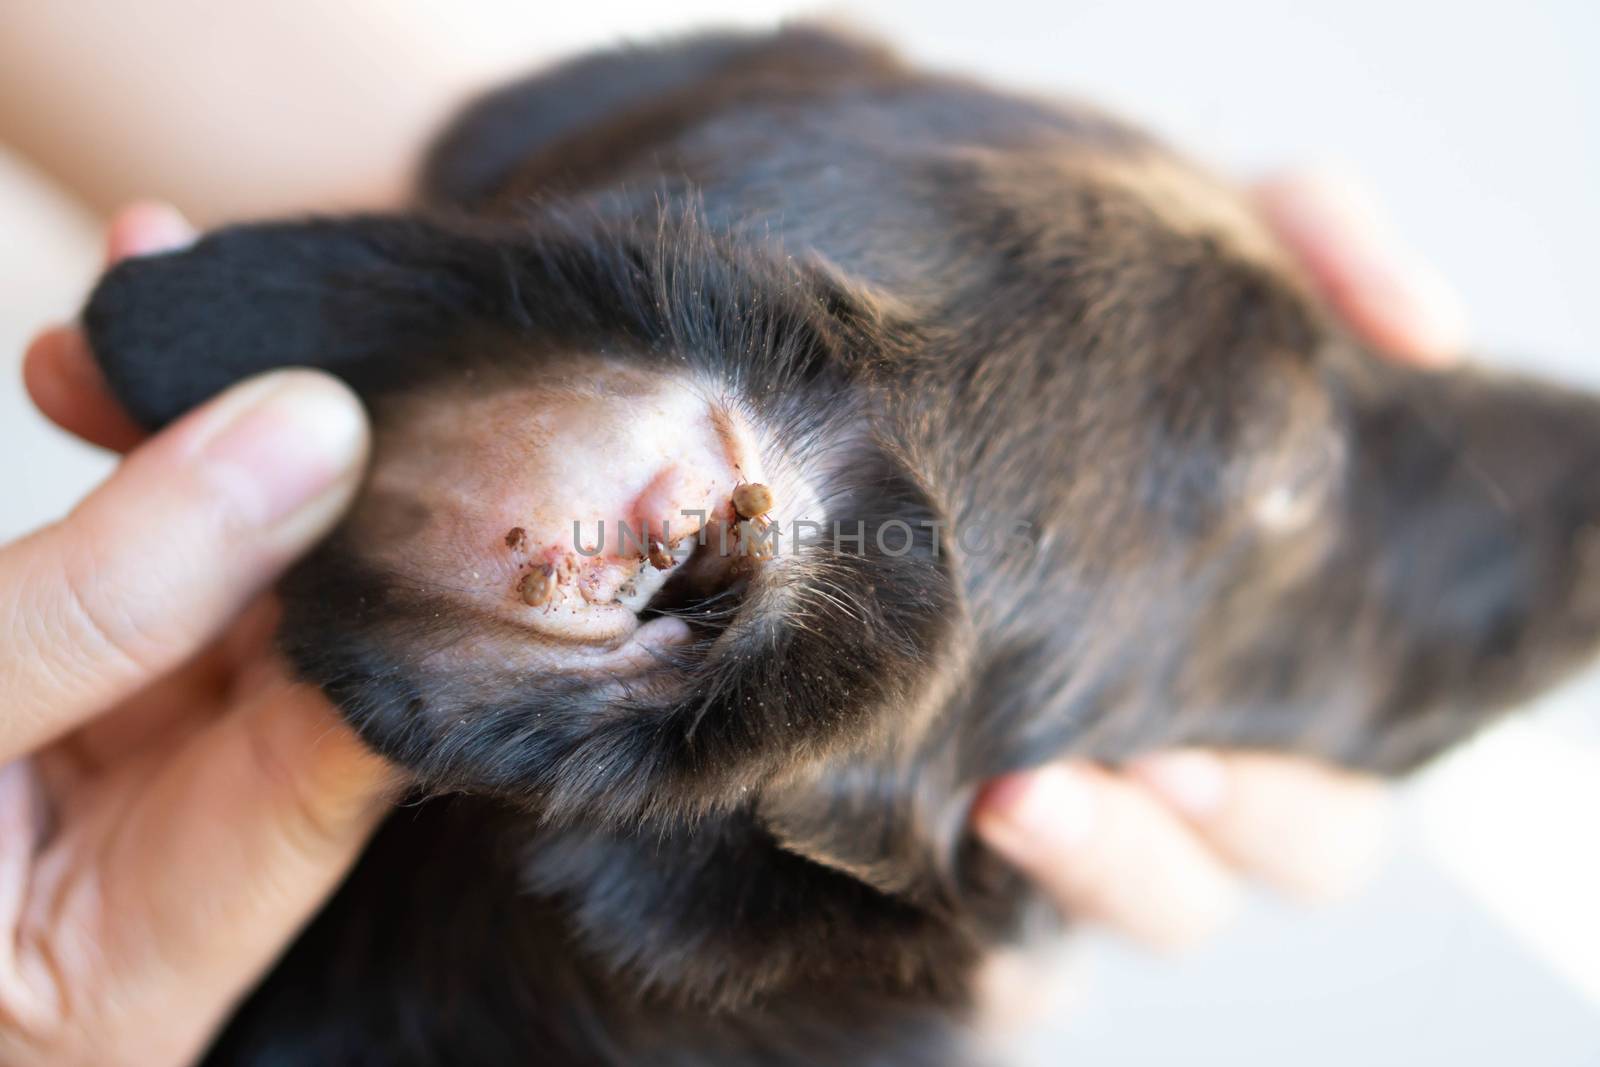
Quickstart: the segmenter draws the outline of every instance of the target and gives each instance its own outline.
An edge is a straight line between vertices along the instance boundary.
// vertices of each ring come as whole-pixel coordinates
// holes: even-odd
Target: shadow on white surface
[[[1103,938],[1088,940],[1081,995],[1051,1021],[1009,1047],[1008,1062],[1041,1066],[1077,1063],[1097,1067],[1354,1067],[1417,1067],[1421,1065],[1563,1067],[1596,1067],[1600,1062],[1600,1012],[1475,905],[1459,884],[1428,860],[1415,802],[1404,803],[1396,853],[1379,880],[1359,901],[1314,913],[1264,897],[1255,897],[1239,925],[1202,952],[1179,960],[1153,958]]]

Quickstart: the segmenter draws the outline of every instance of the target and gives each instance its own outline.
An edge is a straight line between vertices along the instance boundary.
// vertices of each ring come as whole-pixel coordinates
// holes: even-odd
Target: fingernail
[[[1379,254],[1371,254],[1370,284],[1361,291],[1371,315],[1380,322],[1388,345],[1429,364],[1446,364],[1467,345],[1467,318],[1463,306],[1447,283],[1436,273],[1403,250],[1391,249],[1382,254],[1383,266],[1378,266]]]
[[[1092,836],[1095,820],[1094,785],[1084,773],[1068,765],[1054,764],[1032,771],[1009,775],[990,783],[979,798],[975,820],[980,833],[1008,855],[1015,857],[1079,846]]]
[[[1227,785],[1226,769],[1220,758],[1209,752],[1193,750],[1158,754],[1141,759],[1129,768],[1170,805],[1186,815],[1197,818],[1207,817],[1220,811],[1225,800]]]
[[[365,417],[358,401],[347,388],[326,375],[301,369],[275,372],[237,386],[217,402],[225,411],[221,425],[202,444],[202,455],[251,522],[264,528],[276,525],[316,503],[342,482],[365,456]]]
[[[1376,345],[1421,364],[1435,366],[1453,363],[1467,342],[1468,326],[1464,306],[1445,280],[1395,237],[1382,218],[1370,190],[1335,166],[1324,171],[1270,182],[1264,186],[1262,204],[1278,230],[1296,236],[1291,243],[1327,287],[1334,301]]]
[[[171,205],[156,201],[145,201],[133,204],[121,210],[111,224],[107,239],[107,259],[113,263],[125,258],[172,251],[194,243],[196,233],[186,218]]]

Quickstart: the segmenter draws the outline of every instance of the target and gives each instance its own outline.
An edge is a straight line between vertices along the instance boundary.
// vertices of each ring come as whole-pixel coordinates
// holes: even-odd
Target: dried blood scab
[[[660,541],[651,541],[647,559],[652,566],[659,570],[669,569],[674,563],[672,556],[668,553]]]
[[[527,535],[525,529],[519,526],[509,530],[505,537],[506,546],[515,551],[519,551],[525,548],[527,544]]]
[[[534,569],[522,577],[518,585],[518,592],[524,603],[530,606],[542,606],[549,602],[555,588],[554,569],[547,564]]]
[[[753,519],[766,514],[773,507],[774,497],[770,488],[760,483],[744,483],[735,488],[732,495],[732,503],[739,517],[743,519]]]

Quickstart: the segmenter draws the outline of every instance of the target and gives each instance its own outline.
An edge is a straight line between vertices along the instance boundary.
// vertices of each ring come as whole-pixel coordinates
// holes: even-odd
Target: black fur
[[[443,135],[427,161],[413,214],[232,227],[181,253],[129,262],[110,271],[84,313],[95,353],[130,411],[154,427],[249,373],[290,364],[324,367],[353,383],[391,434],[405,402],[531,380],[568,352],[716,379],[739,399],[775,457],[822,485],[827,520],[862,526],[863,551],[804,545],[797,561],[709,599],[680,604],[698,638],[620,694],[580,679],[426,669],[427,653],[476,641],[427,568],[383,565],[353,523],[320,547],[284,583],[283,647],[373,745],[417,776],[417,800],[391,818],[355,874],[218,1039],[213,1064],[927,1064],[970,1060],[962,1029],[983,952],[1019,932],[1031,895],[964,831],[966,808],[984,780],[1070,752],[1112,761],[1160,744],[1203,743],[1292,749],[1391,774],[1427,758],[1588,655],[1600,625],[1593,550],[1600,409],[1592,399],[1471,371],[1435,375],[1378,361],[1338,331],[1231,193],[1115,121],[909,70],[883,50],[803,28],[764,37],[712,37],[583,59],[479,101]],[[955,531],[1013,526],[1030,535],[983,554]],[[898,520],[916,531],[911,552],[887,553],[876,536]]]

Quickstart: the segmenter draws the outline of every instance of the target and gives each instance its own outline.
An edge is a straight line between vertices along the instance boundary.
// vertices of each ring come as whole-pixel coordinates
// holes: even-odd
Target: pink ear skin
[[[493,644],[498,660],[536,658],[544,669],[600,665],[688,637],[687,628],[675,618],[640,621],[637,614],[688,557],[702,529],[713,546],[737,525],[733,495],[762,474],[751,431],[706,389],[687,378],[594,358],[542,372],[538,381],[485,388],[480,384],[392,400],[380,406],[374,470],[350,523],[366,552],[419,589],[445,596],[466,616],[480,619],[479,639]],[[395,500],[403,500],[411,522],[394,520]]]

